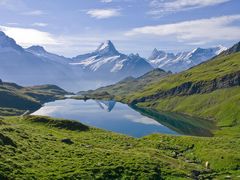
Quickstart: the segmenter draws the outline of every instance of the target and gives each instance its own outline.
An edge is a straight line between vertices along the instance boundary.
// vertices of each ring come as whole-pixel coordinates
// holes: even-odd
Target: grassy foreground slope
[[[41,107],[41,105],[45,102],[52,101],[54,100],[63,98],[68,92],[56,86],[52,85],[47,85],[28,87],[23,87],[13,83],[9,83],[3,82],[0,79],[0,115],[6,116],[9,115],[18,115],[22,114],[26,111],[29,110],[30,112],[36,110]]]
[[[181,137],[162,135],[153,135],[138,139],[105,131],[99,129],[91,128],[76,122],[36,116],[27,116],[23,117],[8,117],[0,119],[0,179],[191,179],[196,178],[201,179],[212,178],[223,179],[227,177],[239,178],[240,156],[239,145],[240,147],[240,138],[225,138],[215,137],[211,138],[189,137]],[[205,165],[208,160],[209,164],[207,168]]]

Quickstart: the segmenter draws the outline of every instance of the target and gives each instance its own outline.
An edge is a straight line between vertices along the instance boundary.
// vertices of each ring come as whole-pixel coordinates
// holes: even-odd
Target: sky
[[[25,47],[33,45],[41,45],[48,51],[69,57],[94,51],[100,43],[106,40],[111,40],[114,44],[118,51],[127,54],[134,53],[138,53],[142,56],[147,58],[151,53],[154,48],[176,53],[182,51],[187,51],[199,47],[210,47],[218,45],[229,47],[240,40],[240,0],[40,0],[0,0],[0,30],[5,32],[9,36],[15,39],[17,43]]]

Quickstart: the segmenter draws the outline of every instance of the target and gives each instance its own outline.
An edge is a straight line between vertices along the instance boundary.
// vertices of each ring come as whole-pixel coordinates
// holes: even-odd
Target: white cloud
[[[120,16],[120,10],[118,9],[92,9],[88,11],[87,10],[87,14],[94,18],[99,19],[104,19],[113,17],[118,16]]]
[[[101,0],[101,2],[105,3],[109,3],[113,1],[111,0]]]
[[[124,117],[133,122],[142,124],[151,125],[162,126],[161,124],[154,120],[150,118],[146,117],[140,117],[136,115],[127,114],[125,115],[124,116]]]
[[[49,25],[46,23],[37,22],[32,24],[33,26],[44,27],[45,27]]]
[[[99,43],[105,41],[106,39],[110,39],[114,41],[122,41],[125,36],[120,37],[123,33],[116,32],[112,33],[105,33],[101,32],[97,33],[89,33],[89,32],[78,34],[52,34],[48,32],[41,31],[33,28],[27,28],[4,26],[0,26],[0,31],[2,31],[11,38],[15,39],[18,44],[24,47],[28,47],[34,45],[41,45],[47,48],[51,52],[63,55],[69,56],[73,56],[88,52],[93,51],[98,47]]]
[[[127,36],[148,35],[152,36],[167,37],[171,37],[175,38],[179,41],[191,42],[199,41],[203,41],[226,40],[240,40],[240,27],[236,25],[231,24],[236,21],[240,22],[240,15],[232,15],[230,16],[225,16],[215,17],[207,19],[201,19],[189,21],[185,21],[177,23],[160,25],[152,26],[146,26],[132,29],[125,34]]]
[[[41,10],[32,10],[34,11],[25,12],[21,13],[24,15],[37,16],[43,15],[46,13]]]
[[[212,6],[230,1],[232,0],[169,0],[150,0],[150,7],[152,8],[150,12],[148,13],[157,16],[161,16],[167,13],[182,11],[193,9],[200,8],[208,6]]]
[[[41,45],[55,45],[59,44],[51,34],[46,32],[40,31],[35,29],[25,28],[14,27],[0,26],[0,30],[7,34],[9,36],[15,39],[17,43],[18,43],[24,46],[29,46],[38,44]]]

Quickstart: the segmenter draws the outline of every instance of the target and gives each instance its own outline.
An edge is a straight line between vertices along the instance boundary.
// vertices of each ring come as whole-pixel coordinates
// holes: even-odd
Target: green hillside
[[[96,91],[91,92],[91,94],[98,92],[102,89],[119,101],[143,108],[154,109],[158,111],[173,112],[190,115],[190,116],[203,118],[215,122],[218,127],[224,128],[231,127],[238,127],[240,123],[240,64],[240,52],[238,52],[238,43],[231,48],[217,57],[199,65],[181,73],[167,76],[163,78],[161,77],[155,77],[154,82],[146,82],[142,85],[143,89],[139,88],[132,90],[130,87],[134,86],[134,83],[126,83],[123,88],[119,87],[118,84],[104,88],[97,89]],[[112,88],[116,86],[120,89],[116,91]]]
[[[210,92],[217,89],[230,87],[235,86],[239,86],[240,66],[240,52],[225,56],[218,57],[191,69],[178,74],[176,74],[160,80],[154,84],[146,85],[146,88],[142,91],[137,92],[139,93],[134,93],[134,97],[131,99],[136,99],[140,97],[150,96],[156,94],[160,92],[167,92],[167,91],[185,84],[189,83],[190,87],[187,87],[190,95],[191,93],[191,88],[194,88],[194,85],[198,85],[202,86],[203,92],[198,92],[201,93]],[[180,90],[177,95],[182,95]],[[220,87],[221,83],[229,83],[227,84],[222,84],[222,87]],[[191,94],[198,93],[196,89],[196,92]]]
[[[77,122],[34,116],[25,116],[23,117],[14,117],[2,118],[0,121],[0,179],[195,179],[212,179],[210,178],[222,179],[229,177],[236,178],[240,176],[239,171],[240,163],[239,159],[240,155],[240,138],[223,138],[219,137],[207,138],[184,136],[152,135],[138,139],[94,128],[90,128]],[[206,162],[209,162],[209,166],[205,166]]]
[[[60,99],[64,97],[64,95],[69,94],[66,91],[56,86],[52,85],[46,85],[30,87],[23,87],[13,83],[9,83],[3,82],[1,80],[0,87],[0,115],[6,116],[7,115],[18,115],[22,114],[26,111],[28,110],[30,111],[34,111],[41,107],[41,105],[45,102],[52,101],[56,99]]]
[[[104,95],[106,97],[112,97],[110,96],[106,96],[110,94],[115,96],[116,99],[116,96],[122,97],[128,94],[126,93],[133,92],[144,90],[146,84],[153,84],[154,82],[158,82],[159,80],[168,76],[172,74],[169,72],[165,72],[164,70],[160,69],[157,68],[147,73],[142,76],[138,77],[139,78],[128,77],[119,82],[115,84],[104,87],[102,87],[96,90],[92,90],[84,92],[79,92],[79,94],[87,97],[88,98],[98,98],[102,96],[104,99]],[[80,95],[79,98],[81,97]]]
[[[77,98],[114,98],[130,105],[142,113],[150,111],[156,113],[161,111],[176,117],[186,113],[190,117],[182,121],[176,122],[178,118],[171,122],[165,122],[173,127],[176,123],[184,125],[188,124],[187,130],[191,127],[197,127],[199,131],[209,125],[209,130],[212,137],[176,136],[155,134],[140,138],[135,138],[89,127],[74,121],[37,116],[5,117],[0,117],[0,179],[170,179],[240,179],[240,73],[240,53],[233,51],[239,48],[233,49],[207,62],[181,73],[171,75],[159,69],[151,72],[139,78],[128,78],[114,85],[83,93]],[[21,113],[44,102],[63,97],[66,92],[55,86],[42,86],[26,88],[11,83],[1,83],[0,88],[0,102],[2,103],[0,112],[7,115]],[[11,99],[11,101],[2,101],[1,98]],[[204,121],[199,120],[204,117]]]

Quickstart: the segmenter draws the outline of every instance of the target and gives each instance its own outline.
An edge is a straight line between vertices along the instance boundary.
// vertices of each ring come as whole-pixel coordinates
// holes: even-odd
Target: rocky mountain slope
[[[68,58],[48,52],[41,46],[32,46],[26,49],[25,49],[20,46],[11,38],[6,35],[2,32],[0,32],[0,77],[7,81],[14,82],[26,86],[44,84],[55,84],[71,91],[74,91],[78,89],[92,88],[98,86],[97,84],[107,84],[119,81],[119,80],[128,76],[138,76],[143,74],[152,69],[152,66],[144,59],[137,55],[125,55],[118,52],[110,41],[101,44],[97,50],[92,53],[78,56],[74,58]]]
[[[72,78],[72,70],[70,67],[55,61],[50,60],[44,57],[36,55],[22,48],[21,46],[17,45],[15,41],[11,38],[7,36],[2,32],[0,32],[0,77],[6,81],[15,82],[19,84],[28,85],[49,84],[53,84],[62,85],[66,81],[70,81]]]
[[[111,41],[107,41],[103,43],[94,51],[94,52],[82,55],[80,55],[74,58],[73,59],[74,62],[70,65],[78,66],[82,67],[84,69],[85,73],[89,74],[89,72],[91,76],[100,76],[103,78],[109,77],[107,78],[112,79],[110,78],[119,79],[123,79],[120,77],[133,76],[139,76],[153,69],[151,65],[144,59],[142,58],[137,54],[136,55],[132,54],[128,56],[124,54],[118,52]]]

